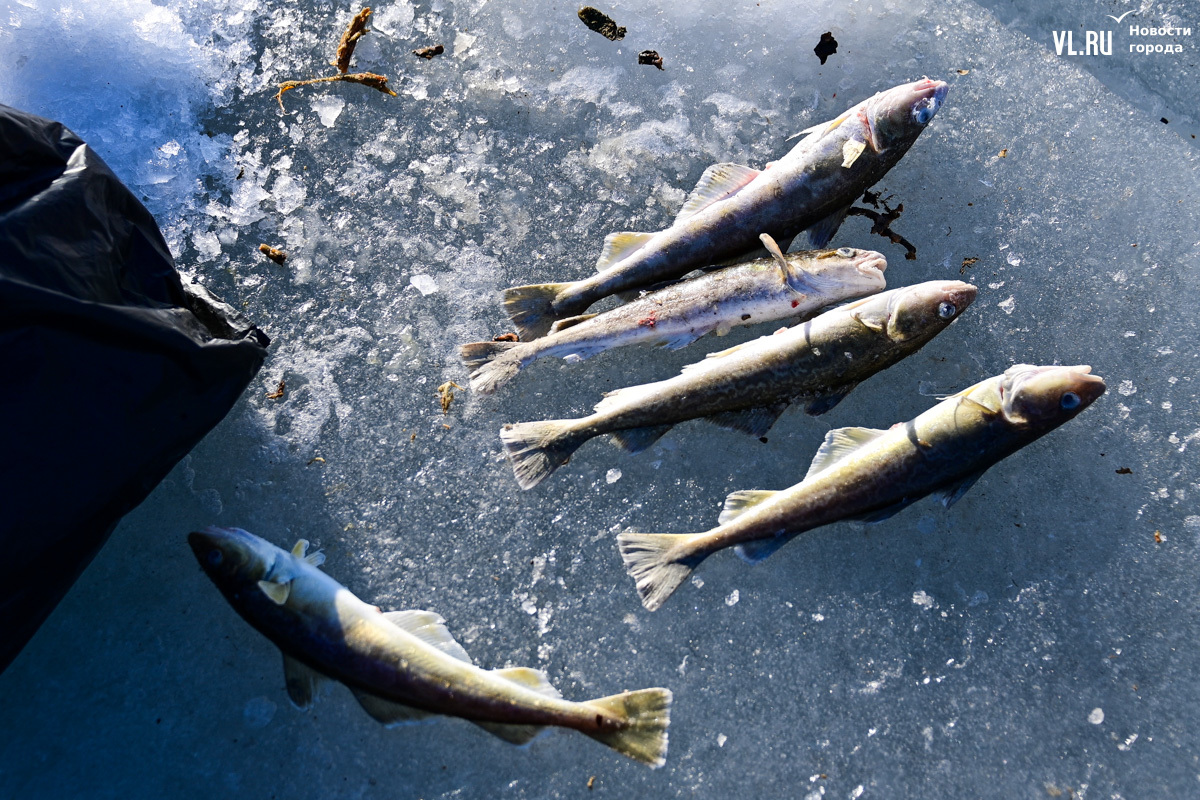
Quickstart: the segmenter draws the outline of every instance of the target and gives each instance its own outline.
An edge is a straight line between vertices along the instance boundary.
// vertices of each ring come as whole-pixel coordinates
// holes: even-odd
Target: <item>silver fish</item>
[[[601,298],[675,279],[697,268],[744,259],[757,250],[762,232],[771,235],[785,252],[798,233],[807,229],[812,247],[823,248],[837,230],[853,202],[895,165],[933,118],[942,103],[948,88],[945,82],[925,79],[891,88],[859,103],[832,121],[808,128],[806,137],[784,156],[761,171],[728,162],[709,166],[669,229],[652,233],[625,232],[608,235],[597,266],[599,274],[581,281],[513,287],[504,291],[505,309],[525,341],[547,334],[555,321],[577,316]]]
[[[641,298],[599,314],[582,315],[556,322],[548,335],[528,342],[476,342],[460,346],[460,356],[471,371],[470,384],[472,391],[488,394],[513,378],[521,369],[538,359],[557,355],[574,362],[620,346],[648,342],[676,350],[715,330],[720,335],[734,327],[784,319],[804,319],[829,305],[881,291],[885,286],[886,260],[878,251],[847,249],[796,252],[785,256],[765,233],[764,242],[773,257],[721,269],[645,294]]]
[[[646,609],[656,610],[707,556],[732,545],[747,562],[763,560],[798,534],[840,520],[881,521],[931,493],[948,508],[961,498],[989,467],[1079,414],[1105,392],[1105,383],[1086,366],[1016,366],[948,398],[909,422],[893,425],[890,429],[842,428],[830,431],[802,482],[782,491],[738,491],[727,496],[717,527],[699,534],[619,534],[618,546]]]
[[[588,418],[523,423],[505,426],[499,433],[519,484],[528,490],[565,462],[584,441],[608,433],[631,454],[644,450],[678,422],[703,417],[716,424],[762,437],[791,402],[805,402],[807,413],[815,415],[830,410],[861,381],[914,353],[959,316],[976,296],[976,287],[960,281],[931,281],[865,298],[825,313],[809,321],[708,356],[705,360],[685,367],[680,375],[663,381],[626,388],[607,394]]]
[[[288,695],[299,708],[310,707],[320,682],[330,678],[346,685],[369,715],[388,726],[440,715],[461,717],[510,742],[524,745],[549,725],[575,729],[632,758],[658,768],[665,762],[671,691],[658,688],[632,691],[584,702],[565,701],[542,672],[524,667],[488,670],[475,666],[464,649],[452,638],[439,615],[425,610],[384,612],[364,602],[317,568],[325,560],[322,552],[306,556],[307,542],[301,539],[290,553],[244,530],[211,527],[187,537],[199,563],[237,612],[282,650]]]

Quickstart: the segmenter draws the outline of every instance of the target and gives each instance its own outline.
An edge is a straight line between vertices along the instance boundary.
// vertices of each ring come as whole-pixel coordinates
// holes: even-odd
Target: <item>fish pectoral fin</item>
[[[850,205],[847,206],[832,213],[809,227],[807,233],[812,248],[824,248],[833,237],[849,212]]]
[[[724,162],[712,165],[706,169],[676,218],[675,223],[688,218],[708,207],[735,194],[761,173],[757,170],[733,163]]]
[[[854,389],[856,384],[834,391],[810,399],[805,408],[807,414],[815,416],[823,414],[835,407],[840,402]]]
[[[745,561],[752,564],[761,562],[774,553],[793,538],[793,535],[777,535],[769,538],[753,540],[741,543],[735,547],[735,553]]]
[[[598,316],[598,314],[584,314],[566,318],[556,321],[551,327],[549,333],[553,334],[574,326]]]
[[[280,582],[264,580],[260,580],[257,585],[272,601],[278,605],[282,605],[286,603],[290,595],[291,581]]]
[[[723,525],[735,519],[748,510],[755,507],[776,495],[777,491],[759,490],[743,490],[730,493],[725,500],[723,509],[718,519],[718,524]]]
[[[383,613],[383,617],[392,624],[444,653],[467,663],[472,663],[471,657],[459,643],[452,636],[446,626],[444,618],[433,612],[422,610],[401,610]]]
[[[309,541],[305,539],[299,539],[291,550],[291,554],[296,557],[301,559],[314,566],[319,566],[325,563],[326,557],[323,551],[318,551],[311,554],[307,554],[307,550],[310,545]]]
[[[770,406],[723,412],[706,417],[705,419],[719,426],[738,431],[757,437],[764,437],[787,407],[786,402]]]
[[[672,336],[659,340],[655,345],[671,350],[675,350],[680,349],[692,343],[708,332],[704,329],[697,331],[689,331],[678,333]]]
[[[843,159],[842,168],[849,168],[854,164],[862,153],[866,148],[866,142],[853,138],[849,138],[843,144]]]
[[[781,270],[786,281],[790,270],[790,266],[787,261],[782,250],[773,237],[769,233],[760,233],[759,237],[770,256],[775,259]]]
[[[331,679],[299,661],[285,654],[282,657],[287,694],[292,703],[301,710],[306,710],[310,708],[319,694],[323,685]]]
[[[610,432],[617,444],[629,453],[634,454],[644,451],[671,429],[672,425],[647,426]]]
[[[933,493],[932,496],[941,502],[945,508],[949,508],[955,504],[974,484],[982,475],[985,470],[981,470],[941,489]]]
[[[861,427],[846,427],[832,430],[827,433],[824,441],[814,458],[806,475],[805,480],[835,464],[880,436],[884,435],[886,431]]]
[[[519,746],[527,744],[535,738],[545,730],[545,726],[488,722],[472,720],[474,724],[486,731],[506,741]]]
[[[353,695],[367,714],[386,727],[395,727],[415,723],[436,715],[431,712],[379,697],[357,689],[351,688]]]
[[[492,670],[493,674],[517,684],[533,690],[543,695],[557,699],[561,699],[562,695],[550,682],[548,676],[542,671],[526,667],[517,667]]]
[[[656,233],[634,232],[618,232],[610,234],[606,237],[601,255],[597,262],[597,271],[602,272],[611,268],[640,248],[656,235]]]

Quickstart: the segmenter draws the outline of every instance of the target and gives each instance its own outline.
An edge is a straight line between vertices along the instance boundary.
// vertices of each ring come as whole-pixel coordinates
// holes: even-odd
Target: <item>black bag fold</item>
[[[264,334],[198,285],[184,285],[153,217],[84,142],[60,124],[0,105],[0,671],[8,666],[101,547],[122,516],[137,506],[184,455],[225,416],[263,363],[269,341]]]

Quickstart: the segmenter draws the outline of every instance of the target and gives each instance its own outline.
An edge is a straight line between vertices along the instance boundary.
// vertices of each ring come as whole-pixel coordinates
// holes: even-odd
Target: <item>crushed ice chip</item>
[[[1095,725],[1099,725],[1103,723],[1105,717],[1104,712],[1101,707],[1096,707],[1088,714],[1088,722]]]
[[[606,481],[608,484],[612,484],[618,481],[622,476],[622,470],[614,468],[608,470],[606,474]]]
[[[728,606],[732,606],[737,604],[740,599],[740,594],[738,590],[734,589],[727,597],[725,600],[725,604]]]
[[[312,99],[311,106],[323,126],[332,128],[345,106],[345,101],[338,97],[326,95],[322,95]]]
[[[431,276],[423,274],[411,276],[410,281],[411,285],[420,291],[422,295],[428,295],[437,292],[439,287],[435,279]]]

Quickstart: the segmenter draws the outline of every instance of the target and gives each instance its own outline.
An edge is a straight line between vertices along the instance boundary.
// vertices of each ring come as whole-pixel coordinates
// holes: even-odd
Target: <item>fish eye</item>
[[[206,557],[207,560],[210,565],[215,566],[220,565],[223,560],[223,556],[220,550],[214,549],[209,551]]]
[[[844,257],[852,257],[854,253],[853,249],[846,247],[842,247],[837,250],[837,255]]]
[[[915,117],[918,123],[922,125],[928,124],[933,117],[935,112],[930,106],[925,106],[915,113]]]
[[[1060,405],[1063,410],[1072,410],[1078,407],[1081,403],[1081,399],[1075,392],[1065,392],[1060,399]]]
[[[955,316],[957,309],[953,303],[942,301],[938,307],[938,315],[944,319],[949,319]]]

